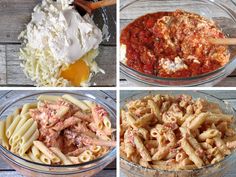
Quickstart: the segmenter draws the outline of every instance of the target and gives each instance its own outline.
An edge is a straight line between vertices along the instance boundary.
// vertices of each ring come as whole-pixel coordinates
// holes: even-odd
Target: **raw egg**
[[[73,86],[80,86],[81,83],[88,80],[89,79],[90,71],[89,67],[88,66],[84,60],[80,59],[81,60],[78,60],[74,63],[72,64],[67,68],[61,72],[61,77],[62,77],[67,80],[70,81]]]

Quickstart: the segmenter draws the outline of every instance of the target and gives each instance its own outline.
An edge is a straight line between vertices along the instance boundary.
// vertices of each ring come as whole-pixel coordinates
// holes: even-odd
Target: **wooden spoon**
[[[88,13],[91,15],[92,11],[99,8],[112,5],[116,4],[116,0],[103,0],[95,2],[91,2],[84,0],[74,0],[74,4],[82,8]]]
[[[212,44],[221,45],[236,45],[236,38],[210,38],[208,39]]]

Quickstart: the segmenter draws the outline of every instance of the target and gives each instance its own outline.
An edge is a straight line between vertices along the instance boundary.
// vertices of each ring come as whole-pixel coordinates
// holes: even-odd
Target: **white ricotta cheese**
[[[200,62],[197,57],[193,56],[194,55],[189,55],[187,58],[187,60],[191,60],[195,63],[200,64]]]
[[[159,65],[168,73],[172,73],[178,71],[178,70],[187,69],[188,67],[178,55],[177,57],[175,57],[174,61],[171,60],[166,58],[162,58],[159,62]]]
[[[127,48],[125,44],[121,44],[120,47],[120,61],[124,63],[126,63],[127,58],[126,57],[126,52]]]

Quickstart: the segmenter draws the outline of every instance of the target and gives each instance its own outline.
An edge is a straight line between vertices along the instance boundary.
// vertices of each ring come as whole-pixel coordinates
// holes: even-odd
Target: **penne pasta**
[[[80,162],[87,162],[92,160],[92,152],[88,150],[84,151],[81,155],[80,153],[79,158]]]
[[[54,102],[55,102],[62,98],[61,96],[51,95],[41,95],[37,97],[37,100],[41,101]]]
[[[10,126],[13,120],[14,116],[15,115],[10,115],[6,118],[6,122],[5,129],[7,130]]]
[[[231,149],[235,149],[236,147],[236,141],[231,141],[226,143],[227,148]]]
[[[37,124],[38,123],[34,122],[31,127],[27,130],[26,131],[22,137],[21,137],[20,141],[20,145],[22,145],[26,143],[34,133],[37,129]]]
[[[42,162],[39,157],[38,159],[36,156],[35,157],[31,151],[27,154],[22,155],[25,156],[27,156],[28,154],[29,159],[34,162],[38,163],[42,163]]]
[[[16,117],[13,121],[12,123],[6,131],[6,135],[9,140],[10,138],[14,132],[16,127],[18,124],[21,118],[19,114],[17,117],[16,115]]]
[[[14,145],[14,142],[18,142],[29,128],[33,125],[34,121],[33,119],[29,119],[17,130],[16,128],[16,133],[13,134],[11,139],[12,139]]]
[[[203,159],[201,159],[196,155],[194,150],[187,141],[188,140],[184,139],[181,141],[181,146],[185,152],[189,157],[190,160],[194,162],[195,165],[199,168],[203,166],[204,164],[202,160]]]
[[[138,132],[140,136],[142,136],[146,141],[149,137],[149,133],[148,130],[147,130],[144,128],[138,128]]]
[[[93,146],[89,149],[94,153],[98,153],[102,148],[101,146]]]
[[[196,118],[192,120],[189,126],[189,129],[194,130],[200,127],[202,123],[205,123],[203,122],[207,119],[205,118],[209,115],[206,113],[200,113]]]
[[[60,161],[59,157],[58,157],[49,149],[40,141],[33,141],[34,146],[36,147],[47,157],[54,163],[59,163]]]
[[[225,155],[229,155],[230,153],[230,151],[227,147],[224,141],[218,136],[213,138],[217,147],[220,149],[221,153]]]
[[[210,139],[215,137],[221,134],[220,133],[217,129],[209,129],[205,131],[200,134],[198,138],[199,138],[199,140],[203,141],[209,138]]]
[[[31,148],[31,149],[33,156],[37,158],[38,160],[41,154],[39,150],[36,146],[33,145]]]
[[[95,104],[91,101],[87,100],[83,100],[84,104],[85,103],[91,110],[92,108],[94,105]]]
[[[152,137],[157,138],[159,134],[158,130],[156,128],[152,128],[150,131],[151,138]]]
[[[147,168],[151,168],[151,166],[148,161],[147,161],[144,159],[140,159],[139,162],[140,165]]]
[[[153,114],[147,114],[143,116],[135,121],[133,124],[135,127],[142,127],[147,125],[151,122],[149,121],[152,121],[153,117]]]
[[[61,118],[66,114],[68,113],[69,109],[69,107],[64,107],[59,110],[57,112],[55,116]]]
[[[233,117],[232,115],[220,114],[211,113],[206,119],[207,122],[211,123],[215,123],[220,121],[227,122],[231,123],[233,121]]]
[[[104,117],[103,122],[105,126],[105,127],[110,128],[111,128],[111,123],[109,119],[107,118],[109,117]]]
[[[88,106],[83,102],[70,95],[66,94],[61,97],[67,100],[68,101],[69,101],[74,104],[80,108],[84,111],[86,111],[90,110],[89,106]]]
[[[25,154],[21,157],[29,161],[33,161],[32,160],[29,156],[28,154]]]
[[[50,158],[44,154],[41,154],[40,157],[40,161],[44,163],[45,164],[51,165],[50,164],[52,163]]]
[[[36,108],[37,107],[37,103],[27,103],[23,105],[20,115],[22,115],[26,114],[29,110],[29,109]]]
[[[61,150],[56,147],[50,147],[49,149],[58,157],[60,158],[61,162],[65,165],[69,165],[74,164],[70,161],[71,160],[67,158],[61,151]]]
[[[28,139],[28,141],[20,146],[19,153],[21,156],[24,155],[33,144],[34,141],[38,139],[39,135],[39,131],[37,129],[32,136]]]
[[[134,125],[136,120],[129,112],[125,114],[127,115],[126,116],[127,122],[131,127],[136,128],[138,128]]]
[[[5,133],[6,127],[6,122],[4,121],[0,121],[0,141],[1,143],[0,144],[2,144],[2,146],[8,150],[9,150],[10,146],[9,145],[8,140]]]
[[[169,152],[169,148],[167,147],[162,147],[157,149],[159,150],[152,156],[152,160],[156,160],[157,161],[161,160],[167,156]]]
[[[29,161],[51,165],[67,165],[78,164],[90,161],[103,156],[116,146],[114,134],[115,129],[112,128],[112,124],[109,118],[109,113],[100,105],[90,101],[81,101],[69,95],[64,95],[63,97],[51,95],[40,95],[37,103],[26,103],[20,110],[19,108],[12,114],[7,117],[5,121],[0,121],[0,144],[5,148],[9,150],[13,153]]]
[[[152,100],[148,100],[148,104],[152,110],[157,119],[159,123],[162,123],[161,115],[160,114],[160,110],[156,103]]]
[[[214,164],[218,162],[231,153],[236,149],[236,130],[232,127],[233,115],[228,115],[223,113],[218,105],[203,99],[192,99],[192,97],[188,95],[171,96],[169,95],[161,95],[155,96],[149,95],[142,98],[128,102],[121,110],[120,133],[120,153],[123,158],[144,167],[165,170],[189,170],[201,168],[205,165]]]
[[[74,164],[80,164],[80,162],[79,157],[72,156],[68,156],[68,159]]]
[[[149,153],[144,145],[142,141],[138,136],[134,136],[134,143],[138,151],[144,160],[145,158],[147,162],[148,161],[152,161],[150,160],[152,159]]]
[[[16,134],[19,130],[29,118],[31,116],[29,114],[25,114],[20,116],[20,120],[17,125],[10,139],[10,144],[14,143],[13,142],[13,136],[14,138]]]

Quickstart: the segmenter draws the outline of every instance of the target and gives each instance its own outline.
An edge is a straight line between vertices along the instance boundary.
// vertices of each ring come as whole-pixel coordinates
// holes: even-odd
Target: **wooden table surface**
[[[21,175],[13,169],[0,158],[0,177],[20,177],[23,175]],[[101,171],[101,172],[94,176],[95,177],[115,177],[116,175],[116,160],[115,160],[111,163]],[[0,100],[4,97],[7,98],[8,96],[17,95],[23,92],[21,91],[0,91]],[[116,106],[111,100],[112,97],[114,99],[116,100],[116,92],[114,91],[104,91],[104,93],[105,93],[111,97],[110,99],[109,97],[106,97],[106,100],[111,103],[110,104],[111,107],[116,108]],[[32,92],[36,92],[34,91],[24,91],[27,93]],[[97,91],[90,91],[90,94],[92,94]],[[0,101],[0,106],[2,104]],[[102,95],[104,95],[103,93]]]
[[[236,90],[224,91],[216,91],[210,90],[208,91],[198,91],[201,92],[206,93],[222,100],[229,103],[236,111]],[[121,100],[127,97],[128,97],[133,94],[139,93],[143,93],[145,91],[121,91],[120,96]],[[234,164],[231,168],[224,176],[225,177],[236,177],[236,164]],[[120,177],[127,177],[126,175],[122,173],[122,169]],[[213,175],[212,177],[214,177]]]
[[[34,84],[31,80],[26,78],[20,66],[21,61],[18,56],[19,50],[21,43],[17,38],[21,31],[25,29],[25,25],[30,21],[32,11],[35,5],[41,2],[41,0],[0,0],[0,60],[0,86],[31,86]],[[100,46],[100,53],[96,60],[98,64],[101,68],[105,70],[106,74],[99,74],[91,81],[95,81],[97,85],[95,86],[112,86],[116,85],[116,6],[106,7],[105,10],[107,14],[109,27],[110,37],[109,41],[104,41]],[[102,16],[99,9],[99,11],[95,11],[94,16],[95,22],[102,30]]]
[[[121,22],[121,30],[127,23],[128,19],[134,19],[131,17],[136,17],[149,12],[147,11],[155,11],[155,8],[159,8],[157,6],[153,5],[152,9],[145,7],[145,3],[140,3],[140,8],[138,5],[132,8],[131,12],[128,12],[130,11],[124,13],[124,17],[123,18],[121,14],[120,20]],[[236,86],[236,69],[233,73],[223,80],[216,85],[216,86],[223,87],[231,87]],[[140,86],[139,84],[132,82],[134,81],[127,80],[126,76],[125,76],[122,74],[120,74],[120,86],[123,87],[133,87]],[[232,9],[235,13],[236,11],[236,0],[234,0],[235,4],[233,4],[231,0],[214,0],[221,3]],[[122,7],[126,4],[133,1],[134,0],[121,0],[120,2],[120,6]],[[165,1],[163,1],[163,8],[165,9],[168,7],[166,6],[165,5]],[[173,5],[175,8],[175,1],[174,0]],[[213,14],[217,16],[219,14]],[[191,7],[194,8],[198,8],[196,7]],[[181,0],[180,0],[180,4],[181,2]],[[236,33],[235,36],[236,38]]]

